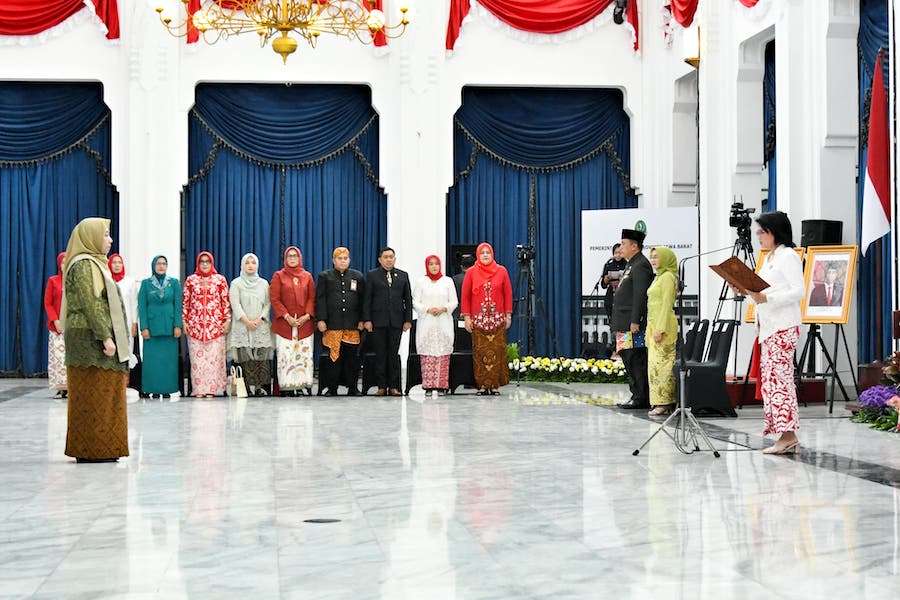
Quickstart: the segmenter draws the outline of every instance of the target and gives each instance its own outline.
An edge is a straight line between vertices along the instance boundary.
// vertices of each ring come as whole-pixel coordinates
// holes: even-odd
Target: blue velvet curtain
[[[33,376],[47,371],[47,330],[43,304],[43,296],[46,279],[57,272],[56,257],[65,247],[72,229],[83,217],[102,216],[113,219],[115,228],[118,215],[118,194],[110,179],[110,113],[102,98],[102,89],[99,83],[40,83],[0,82],[0,256],[0,343],[0,373]]]
[[[776,74],[775,41],[767,43],[765,50],[763,89],[764,145],[764,161],[768,168],[768,199],[766,207],[766,212],[777,211],[777,170],[776,137]]]
[[[858,360],[863,363],[884,358],[891,350],[891,318],[892,302],[891,275],[892,253],[890,236],[886,235],[869,247],[865,257],[860,255],[857,297],[858,317]],[[867,156],[868,114],[873,72],[878,52],[883,50],[884,82],[887,87],[889,80],[889,14],[886,0],[862,0],[858,41],[860,133],[857,190],[857,203],[858,213],[857,240],[862,219],[862,203]]]
[[[554,352],[549,331],[556,333],[558,354],[570,356],[580,355],[581,307],[581,210],[589,209],[637,207],[637,201],[629,182],[629,122],[619,90],[598,89],[474,88],[464,89],[462,105],[455,117],[454,160],[456,179],[447,196],[447,247],[457,244],[493,243],[497,260],[509,269],[517,297],[525,296],[525,285],[517,280],[516,244],[534,244],[536,251],[534,266],[537,295],[545,305],[537,307],[534,353],[546,355]],[[528,339],[516,321],[509,335],[509,342]]]
[[[202,84],[197,87],[195,105],[189,116],[189,166],[191,177],[184,190],[184,245],[187,273],[193,272],[195,255],[205,249],[214,253],[218,270],[230,280],[239,274],[241,255],[252,251],[260,257],[262,274],[268,278],[280,267],[283,248],[295,244],[303,250],[306,269],[314,273],[331,265],[331,250],[340,245],[350,247],[353,267],[364,270],[375,266],[378,249],[386,240],[386,197],[378,182],[378,118],[371,105],[370,89],[364,86],[338,85],[306,85]]]

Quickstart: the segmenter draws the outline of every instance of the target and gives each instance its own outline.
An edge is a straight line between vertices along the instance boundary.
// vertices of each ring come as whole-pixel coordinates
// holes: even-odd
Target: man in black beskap
[[[339,383],[348,386],[348,396],[359,396],[358,388],[360,331],[363,327],[362,309],[365,286],[364,276],[360,272],[349,268],[350,256],[348,248],[340,247],[333,251],[333,268],[320,272],[316,284],[316,316],[324,347],[329,348],[329,360],[324,361],[319,376],[320,395],[327,387],[329,396],[336,396]]]
[[[402,396],[399,354],[401,335],[410,329],[412,321],[412,299],[410,282],[407,273],[394,267],[396,257],[393,249],[386,247],[379,252],[379,267],[367,273],[363,309],[363,317],[365,330],[372,333],[372,345],[375,355],[375,378],[378,388],[376,395]]]
[[[642,252],[645,233],[629,229],[623,229],[620,251],[627,262],[621,281],[614,295],[612,329],[615,333],[617,350],[624,363],[632,396],[629,402],[618,405],[623,408],[636,409],[649,408],[648,356],[645,341],[647,318],[647,291],[654,278],[652,266]]]

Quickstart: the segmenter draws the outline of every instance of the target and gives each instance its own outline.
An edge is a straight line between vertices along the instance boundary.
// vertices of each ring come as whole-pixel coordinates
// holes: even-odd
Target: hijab
[[[215,268],[215,264],[213,255],[207,251],[201,251],[197,256],[195,264],[195,274],[201,277],[208,277],[212,275],[217,274],[217,270]],[[205,256],[208,257],[210,261],[210,270],[205,273],[201,271],[200,266],[200,259]]]
[[[104,277],[112,278],[107,262],[107,255],[103,252],[104,236],[109,229],[110,219],[93,217],[84,219],[76,225],[70,236],[65,253],[66,257],[63,263],[63,279],[67,274],[69,269],[76,259],[85,258],[91,259],[93,287],[95,296],[100,295],[104,287]]]
[[[477,246],[475,255],[476,261],[475,265],[480,273],[483,275],[484,279],[490,279],[500,269],[494,258],[494,251],[491,245],[485,242],[483,242]],[[481,253],[484,249],[489,249],[491,256],[491,261],[487,264],[482,263],[481,258]]]
[[[677,258],[675,254],[670,248],[663,246],[658,246],[652,250],[656,252],[658,260],[657,277],[665,273],[671,273],[677,280]]]
[[[293,277],[298,277],[304,272],[303,255],[299,248],[295,246],[288,246],[283,253],[283,271],[284,273]],[[289,267],[287,263],[288,254],[292,249],[298,254],[299,260],[297,267]]]
[[[118,283],[125,277],[126,273],[124,260],[119,253],[114,253],[109,256],[107,263],[110,273],[114,281]],[[122,270],[119,274],[112,272],[112,263],[114,258],[119,258],[122,262]]]
[[[150,283],[157,289],[158,296],[162,299],[165,293],[166,282],[168,277],[166,273],[160,274],[156,272],[156,264],[159,259],[165,259],[167,263],[167,258],[163,255],[157,255],[152,259],[151,266],[151,276],[149,279]]]
[[[437,281],[441,279],[443,275],[441,271],[441,262],[439,257],[435,255],[431,255],[425,258],[425,270],[427,277],[433,281]],[[431,274],[429,267],[429,263],[432,259],[436,260],[438,264],[439,269],[437,274]]]
[[[60,252],[57,256],[57,273],[49,278],[49,281],[58,281],[61,288],[63,284],[62,271],[63,273],[63,263],[66,256],[66,252]]]
[[[258,274],[259,266],[259,260],[256,254],[248,253],[241,258],[241,271],[239,276],[239,280],[246,289],[252,290],[258,285],[261,279]],[[251,258],[255,259],[257,263],[257,272],[252,275],[246,273],[245,268],[246,261]]]
[[[73,230],[67,246],[65,259],[63,263],[64,279],[74,263],[81,261],[88,261],[92,275],[92,290],[97,298],[106,290],[118,362],[128,362],[130,353],[129,346],[129,337],[123,307],[118,288],[110,273],[106,254],[103,250],[104,237],[109,229],[110,219],[93,217],[84,219]],[[67,293],[64,289],[61,314],[64,330],[67,310]]]

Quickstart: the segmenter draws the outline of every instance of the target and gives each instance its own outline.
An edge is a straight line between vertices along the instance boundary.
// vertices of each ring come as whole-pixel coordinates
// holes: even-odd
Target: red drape
[[[740,3],[747,7],[753,7],[757,4],[758,4],[759,0],[738,0]]]
[[[194,28],[190,18],[201,8],[201,0],[190,0],[188,4],[188,9],[189,15],[187,41],[189,43],[196,43],[199,39],[199,32]],[[217,4],[226,9],[233,10],[239,8],[237,0],[216,0]],[[387,38],[384,32],[380,31],[375,35],[373,40],[375,46],[387,46]],[[383,10],[383,0],[366,0],[367,8],[370,10],[374,9]],[[325,0],[317,0],[322,4]]]
[[[670,0],[669,6],[674,20],[683,27],[688,28],[692,23],[698,6],[699,0]]]
[[[60,24],[81,10],[86,8],[84,0],[43,0],[39,2],[34,0],[1,0],[0,5],[0,35],[15,36],[26,36],[39,34]],[[106,37],[111,40],[119,38],[119,23],[117,5],[117,0],[90,0],[98,17],[105,25],[108,31]]]
[[[553,34],[568,31],[585,24],[599,15],[611,5],[614,0],[478,0],[479,4],[499,19],[514,28],[532,33]],[[451,0],[450,5],[446,42],[446,49],[452,50],[459,35],[462,23],[470,10],[470,0]],[[629,0],[626,19],[635,31],[635,50],[638,46],[638,0]]]

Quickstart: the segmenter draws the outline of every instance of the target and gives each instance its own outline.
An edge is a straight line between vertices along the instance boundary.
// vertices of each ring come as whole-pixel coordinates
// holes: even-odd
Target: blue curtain
[[[110,113],[102,98],[102,87],[96,83],[38,83],[0,82],[0,256],[0,332],[0,373],[33,376],[47,371],[47,331],[43,303],[44,288],[47,278],[57,272],[56,255],[64,249],[72,229],[83,217],[102,216],[118,220],[118,194],[110,179]]]
[[[534,354],[553,354],[550,331],[556,334],[558,354],[570,356],[580,355],[581,307],[581,210],[589,209],[637,207],[637,201],[629,182],[629,122],[620,91],[603,89],[465,88],[463,102],[455,117],[454,160],[456,179],[447,196],[447,232],[448,254],[450,246],[488,241],[494,246],[497,260],[508,268],[518,297],[525,296],[524,282],[517,282],[516,244],[534,244],[537,253],[534,265],[536,294],[545,304],[537,307]],[[517,321],[509,334],[509,341],[527,338]]]
[[[197,87],[195,105],[189,116],[189,166],[191,177],[184,190],[184,245],[187,273],[193,272],[195,256],[203,249],[214,253],[218,270],[230,280],[239,274],[241,255],[252,251],[260,257],[262,274],[267,278],[280,267],[284,247],[297,244],[303,252],[306,269],[314,273],[331,265],[332,248],[343,244],[351,249],[353,266],[363,270],[374,267],[378,249],[386,240],[386,197],[378,182],[378,118],[371,105],[370,89],[364,86],[336,85],[306,85],[202,84]]]
[[[765,50],[763,89],[764,147],[764,161],[768,168],[768,199],[766,207],[766,212],[777,211],[777,165],[776,142],[776,76],[775,41],[767,43]]]
[[[858,317],[858,359],[862,364],[884,358],[891,350],[891,318],[892,302],[891,275],[892,253],[890,236],[886,235],[870,246],[865,257],[860,255],[857,297]],[[889,67],[888,8],[886,0],[862,0],[858,41],[860,133],[857,188],[857,239],[859,239],[862,219],[862,203],[867,155],[867,141],[868,111],[871,95],[872,76],[878,52],[883,50],[884,83],[889,86]]]

